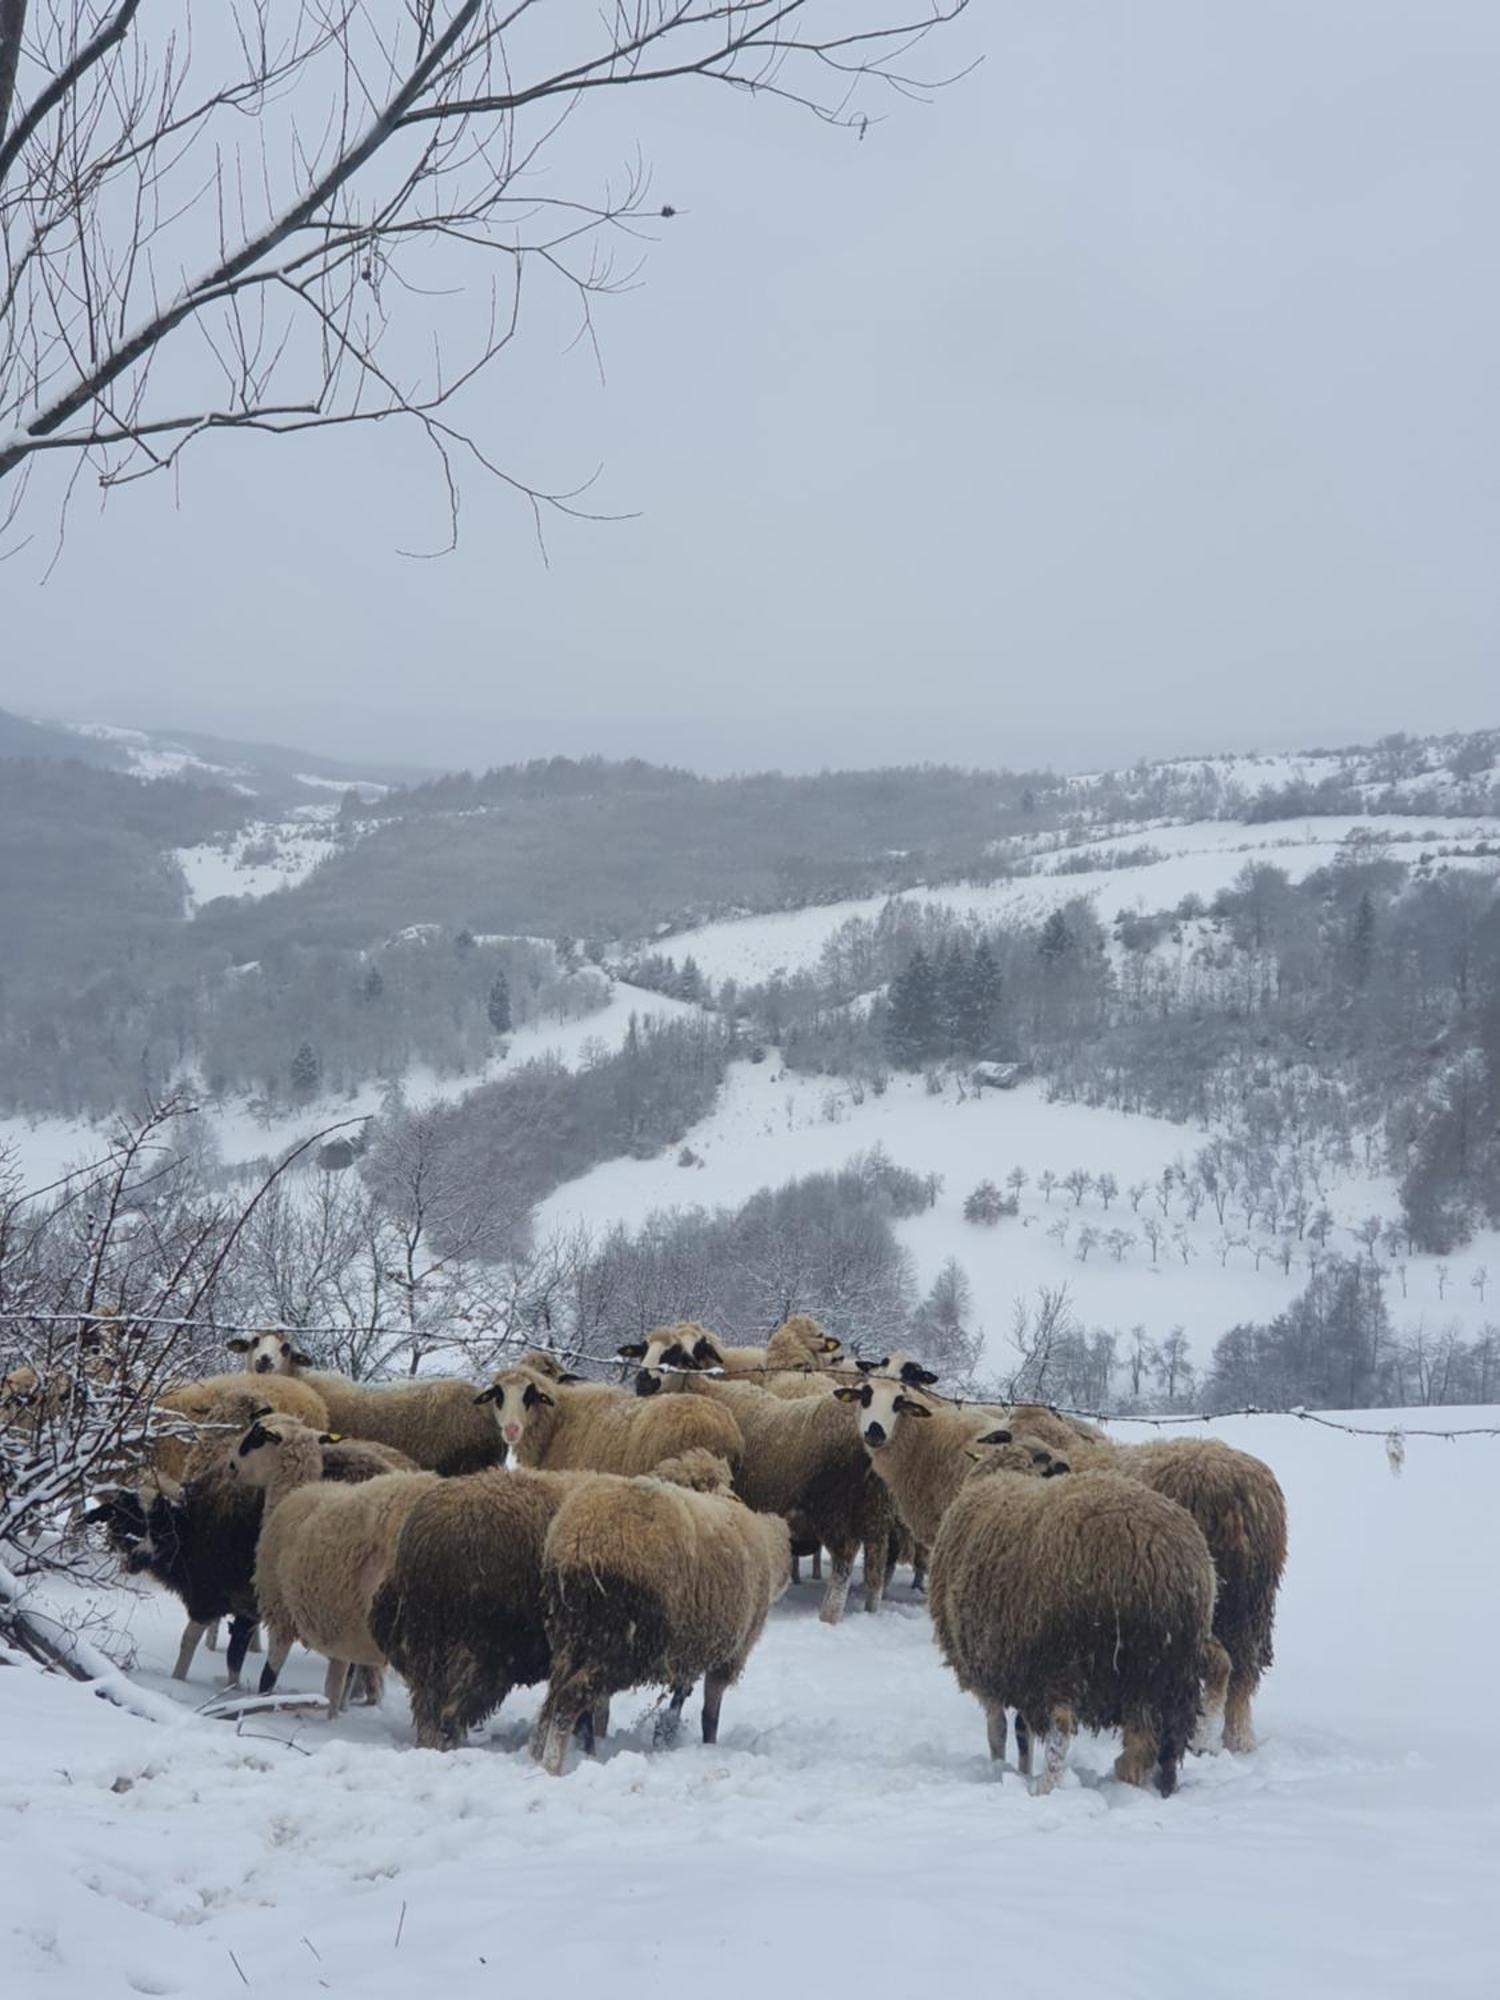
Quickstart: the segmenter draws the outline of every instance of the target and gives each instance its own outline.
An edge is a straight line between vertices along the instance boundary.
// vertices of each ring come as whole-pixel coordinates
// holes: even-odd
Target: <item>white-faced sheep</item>
[[[387,1568],[407,1513],[438,1478],[429,1472],[388,1473],[357,1486],[322,1483],[321,1439],[316,1432],[283,1419],[257,1420],[235,1447],[229,1461],[234,1476],[264,1491],[265,1509],[255,1564],[255,1594],[269,1638],[260,1691],[270,1692],[293,1642],[298,1639],[328,1659],[325,1694],[331,1720],[343,1705],[351,1666],[382,1671],[385,1659],[369,1630],[370,1605]]]
[[[1007,1706],[1017,1709],[1022,1769],[1029,1777],[1032,1740],[1041,1733],[1047,1745],[1040,1791],[1050,1790],[1061,1771],[1074,1728],[1122,1729],[1125,1743],[1114,1774],[1125,1782],[1146,1786],[1154,1770],[1164,1797],[1175,1789],[1178,1767],[1193,1732],[1211,1633],[1215,1570],[1201,1531],[1184,1508],[1115,1473],[1053,1475],[1065,1465],[1041,1448],[1044,1477],[1026,1477],[1006,1452],[979,1466],[948,1506],[933,1547],[929,1594],[936,1636],[962,1688],[978,1697],[985,1711],[992,1757],[1004,1758]]]
[[[546,1681],[552,1662],[542,1615],[542,1552],[547,1530],[564,1497],[591,1474],[495,1469],[441,1481],[422,1495],[405,1519],[391,1562],[371,1606],[370,1629],[378,1647],[407,1683],[418,1746],[445,1750],[461,1742],[466,1731],[497,1710],[513,1688]],[[602,1713],[596,1719],[601,1734],[607,1719]]]
[[[648,1472],[657,1462],[700,1446],[737,1464],[745,1444],[732,1414],[709,1403],[673,1398],[648,1403],[606,1384],[562,1382],[519,1366],[500,1372],[478,1401],[493,1407],[493,1424],[516,1464],[530,1469],[607,1471],[628,1476]]]
[[[936,1379],[931,1372],[899,1356],[857,1383],[841,1384],[835,1391],[837,1401],[855,1409],[857,1437],[876,1473],[891,1491],[896,1510],[918,1544],[931,1549],[946,1511],[974,1470],[973,1449],[981,1438],[997,1433],[993,1412],[944,1403],[924,1393],[924,1386]]]
[[[168,1385],[154,1397],[158,1412],[169,1413],[200,1429],[216,1422],[215,1410],[225,1399],[246,1394],[247,1386],[244,1373],[229,1373]],[[253,1390],[258,1402],[295,1421],[319,1431],[330,1429],[328,1409],[319,1393],[295,1377],[257,1376]],[[175,1478],[184,1477],[195,1439],[169,1431],[155,1439],[150,1456],[153,1470]]]
[[[252,1336],[238,1336],[227,1339],[225,1345],[229,1352],[243,1357],[243,1365],[246,1372],[258,1375],[275,1375],[288,1377],[314,1366],[312,1357],[302,1351],[289,1334],[274,1330],[265,1330]]]
[[[658,1729],[658,1740],[672,1740],[687,1696],[701,1675],[704,1682],[702,1730],[704,1742],[715,1743],[723,1691],[736,1680],[791,1572],[786,1522],[753,1512],[731,1494],[728,1464],[696,1449],[642,1479],[592,1478],[563,1500],[547,1533],[543,1564],[545,1622],[553,1658],[549,1689],[533,1738],[534,1751],[552,1774],[561,1773],[575,1728],[591,1748],[593,1715],[616,1692],[643,1684],[670,1689],[671,1703]]]
[[[864,1599],[866,1611],[877,1611],[884,1591],[895,1514],[885,1490],[873,1474],[857,1437],[830,1395],[784,1400],[747,1381],[725,1380],[700,1370],[686,1341],[691,1328],[667,1327],[652,1334],[636,1382],[636,1394],[667,1402],[712,1402],[732,1414],[744,1439],[744,1453],[735,1475],[735,1491],[754,1511],[779,1515],[791,1521],[800,1547],[822,1546],[830,1552],[831,1570],[819,1613],[824,1622],[838,1623],[846,1605],[856,1553],[864,1551]]]

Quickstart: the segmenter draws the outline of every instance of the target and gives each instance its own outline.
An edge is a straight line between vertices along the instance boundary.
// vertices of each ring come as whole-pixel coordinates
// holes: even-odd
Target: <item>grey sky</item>
[[[641,286],[600,317],[606,383],[540,319],[514,360],[488,377],[480,423],[506,462],[561,486],[605,463],[597,502],[642,516],[611,526],[552,525],[545,569],[522,510],[471,476],[458,554],[414,563],[395,552],[441,538],[440,497],[421,449],[389,428],[290,445],[229,440],[186,461],[179,497],[148,483],[73,521],[64,560],[44,589],[30,556],[0,572],[0,704],[30,712],[221,729],[345,753],[472,765],[555,751],[641,754],[713,770],[928,759],[1072,765],[1210,747],[1285,744],[1498,722],[1500,233],[1500,11],[1491,0],[1307,0],[1237,9],[1162,1],[982,0],[930,60],[985,64],[929,107],[900,107],[861,144],[783,109],[688,85],[609,110],[588,141],[608,166],[639,136],[660,198],[685,211],[662,229]]]

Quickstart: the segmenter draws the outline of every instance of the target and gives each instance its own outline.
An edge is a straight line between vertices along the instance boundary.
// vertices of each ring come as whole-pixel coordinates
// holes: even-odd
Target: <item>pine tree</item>
[[[1348,942],[1348,959],[1351,982],[1359,990],[1367,985],[1372,971],[1376,937],[1376,915],[1370,892],[1366,889],[1361,895],[1352,920]]]
[[[384,990],[384,979],[378,965],[371,964],[367,970],[362,987],[362,997],[367,1002],[373,1002],[382,997]]]
[[[503,970],[497,970],[488,998],[487,1007],[488,1019],[495,1033],[502,1035],[511,1033],[512,1015],[509,985]]]
[[[1053,911],[1044,924],[1037,948],[1039,956],[1049,968],[1055,968],[1074,948],[1074,939],[1061,909]]]
[[[304,1040],[294,1055],[290,1068],[290,1081],[294,1092],[298,1097],[309,1098],[317,1093],[321,1080],[321,1062],[311,1043]]]
[[[1003,977],[992,947],[982,939],[974,951],[970,972],[969,1035],[968,1053],[979,1057],[987,1054],[997,1034],[1003,993]]]
[[[938,1033],[938,994],[936,976],[927,954],[919,945],[901,973],[892,981],[886,1036],[889,1057],[898,1068],[918,1068],[934,1051]]]

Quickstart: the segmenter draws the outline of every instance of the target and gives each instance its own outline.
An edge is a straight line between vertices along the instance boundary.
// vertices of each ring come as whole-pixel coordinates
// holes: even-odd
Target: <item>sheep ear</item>
[[[1070,1472],[1071,1468],[1066,1460],[1054,1458],[1046,1467],[1041,1475],[1044,1478],[1052,1478]]]
[[[842,1344],[837,1338],[825,1335],[822,1340],[822,1351],[827,1354],[840,1353]]]
[[[705,1336],[698,1339],[694,1344],[691,1350],[691,1360],[700,1363],[710,1363],[717,1359],[714,1343]]]
[[[314,1365],[313,1358],[300,1350],[294,1350],[289,1357],[294,1366],[301,1367],[310,1367]]]
[[[264,1419],[274,1415],[275,1411],[273,1405],[266,1403],[254,1409],[251,1414],[252,1423],[258,1424]]]
[[[526,1387],[523,1398],[524,1404],[528,1407],[534,1407],[538,1405],[554,1406],[554,1398],[531,1382]]]
[[[242,1354],[248,1352],[252,1344],[248,1337],[233,1337],[226,1340],[226,1347],[231,1353]]]
[[[474,1396],[474,1405],[481,1405],[487,1403],[497,1403],[503,1400],[504,1390],[497,1384],[493,1384]]]
[[[563,1385],[580,1383],[585,1378],[575,1373],[565,1372],[558,1377],[559,1383]]]
[[[835,1388],[833,1392],[835,1398],[845,1403],[857,1403],[861,1401],[861,1388],[857,1385],[842,1385]]]
[[[647,1352],[647,1344],[643,1342],[630,1342],[621,1344],[616,1350],[617,1358],[643,1360]]]
[[[1012,1442],[1012,1434],[1009,1430],[1001,1428],[988,1433],[974,1441],[978,1444],[984,1446],[992,1446],[1005,1445]]]
[[[333,1431],[320,1433],[319,1440],[320,1444],[334,1444],[343,1441],[343,1435]]]
[[[859,1371],[864,1374],[876,1373],[887,1365],[888,1356],[879,1360],[870,1359],[855,1355],[855,1364]]]
[[[933,1412],[924,1404],[898,1394],[894,1400],[893,1408],[898,1412],[928,1418]]]
[[[908,1361],[903,1364],[901,1371],[901,1379],[912,1386],[925,1386],[935,1384],[939,1379],[936,1373],[926,1369],[914,1361]]]

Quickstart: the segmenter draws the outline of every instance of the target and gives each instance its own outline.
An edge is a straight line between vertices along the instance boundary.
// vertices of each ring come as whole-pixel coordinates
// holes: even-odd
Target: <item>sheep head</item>
[[[267,1329],[251,1337],[240,1336],[227,1339],[226,1346],[231,1353],[243,1356],[246,1373],[292,1376],[299,1370],[313,1365],[311,1357],[299,1350],[287,1336]]]
[[[934,1413],[934,1405],[896,1374],[868,1374],[860,1383],[841,1385],[833,1391],[837,1399],[856,1408],[861,1439],[869,1452],[879,1451],[895,1437],[899,1423],[905,1420],[928,1420]]]
[[[528,1435],[550,1427],[547,1421],[548,1412],[555,1412],[556,1396],[552,1392],[563,1385],[554,1378],[540,1376],[531,1368],[518,1367],[499,1372],[489,1387],[475,1396],[475,1404],[492,1403],[496,1422],[508,1452],[518,1454]]]
[[[723,1355],[715,1337],[695,1323],[684,1322],[655,1329],[644,1342],[625,1343],[617,1351],[621,1359],[636,1359],[640,1364],[635,1381],[636,1393],[642,1397],[656,1393],[664,1386],[662,1370],[688,1371],[723,1366]]]

